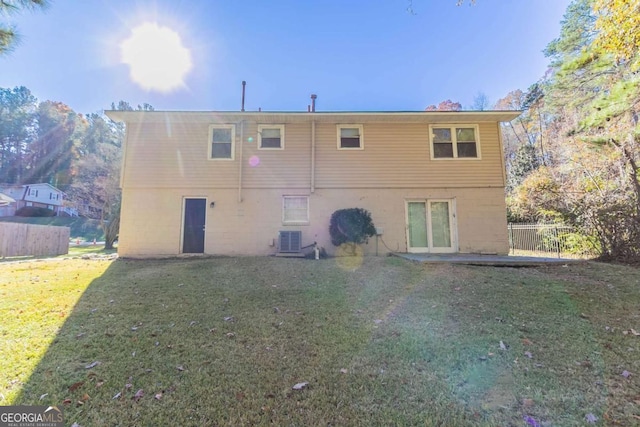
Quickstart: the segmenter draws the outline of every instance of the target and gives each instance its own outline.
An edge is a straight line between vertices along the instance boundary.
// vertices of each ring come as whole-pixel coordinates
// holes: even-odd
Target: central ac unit
[[[279,238],[279,251],[282,253],[297,253],[301,251],[301,231],[280,231]]]

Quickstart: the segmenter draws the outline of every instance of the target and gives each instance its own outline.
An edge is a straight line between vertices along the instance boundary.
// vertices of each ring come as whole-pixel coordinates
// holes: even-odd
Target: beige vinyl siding
[[[321,188],[375,188],[424,187],[499,187],[504,185],[497,123],[479,123],[479,132],[481,159],[446,159],[430,160],[429,124],[415,123],[400,124],[368,123],[364,124],[364,150],[345,151],[336,149],[336,124],[319,124],[316,129],[316,187]]]
[[[311,123],[292,123],[284,125],[284,150],[270,150],[258,149],[257,125],[266,123],[246,123],[245,128],[245,142],[249,137],[253,138],[252,143],[246,142],[243,147],[243,188],[309,188],[310,184],[311,152]]]
[[[208,124],[183,122],[129,123],[123,186],[133,188],[238,188],[240,162],[242,162],[242,188],[311,188],[311,123],[285,123],[284,150],[258,150],[257,125],[266,123],[245,122],[243,131],[236,122],[235,160],[209,160],[208,155]],[[316,130],[315,188],[494,187],[504,186],[498,128],[498,123],[479,123],[479,134],[481,159],[430,159],[429,125],[425,123],[364,123],[364,150],[337,150],[336,123],[317,123]]]
[[[123,177],[123,186],[129,188],[177,188],[181,187],[204,188],[235,188],[238,182],[238,162],[227,160],[208,160],[208,146],[209,124],[203,123],[167,122],[169,123],[128,123],[128,133],[125,162],[126,166]],[[236,139],[239,139],[239,129],[236,124]],[[235,149],[238,158],[238,144],[236,140]]]

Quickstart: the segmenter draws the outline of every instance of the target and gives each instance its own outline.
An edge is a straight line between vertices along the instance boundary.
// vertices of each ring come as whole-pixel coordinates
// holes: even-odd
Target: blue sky
[[[448,98],[469,107],[479,92],[484,92],[492,103],[514,89],[525,89],[545,73],[548,63],[541,50],[559,34],[560,21],[570,0],[477,0],[475,5],[456,6],[456,0],[412,0],[413,14],[407,11],[408,0],[154,0],[53,0],[45,12],[28,12],[2,19],[16,25],[22,36],[21,44],[10,54],[0,58],[0,87],[27,86],[38,99],[64,102],[82,114],[108,109],[112,101],[125,100],[135,105],[147,102],[159,110],[240,110],[241,80],[247,80],[246,110],[304,111],[310,102],[309,94],[317,93],[317,111],[372,111],[421,110]],[[193,66],[180,89],[167,93],[145,90],[130,80],[128,66],[120,61],[120,45],[136,26],[145,22],[153,22],[179,32],[185,47],[190,50]]]

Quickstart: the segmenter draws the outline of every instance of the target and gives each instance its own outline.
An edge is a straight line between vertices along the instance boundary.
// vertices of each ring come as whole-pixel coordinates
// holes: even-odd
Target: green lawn
[[[595,425],[637,425],[640,421],[640,313],[640,271],[629,267],[595,264],[520,269],[450,265],[421,265],[394,258],[369,258],[360,265],[347,259],[309,260],[270,258],[227,258],[119,261],[72,259],[0,264],[0,395],[0,404],[62,405],[68,425],[76,421],[80,426],[217,425],[359,425],[526,426],[525,416],[545,426],[581,426],[596,417]],[[303,390],[292,390],[294,384],[307,382]]]

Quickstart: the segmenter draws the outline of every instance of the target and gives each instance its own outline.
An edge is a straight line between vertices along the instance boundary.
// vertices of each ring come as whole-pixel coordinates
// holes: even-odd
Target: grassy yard
[[[135,261],[72,259],[0,264],[0,405],[19,404],[61,405],[67,422],[85,426],[118,425],[126,426],[171,425],[198,426],[233,425],[355,425],[528,426],[639,425],[640,417],[640,270],[629,267],[595,264],[520,269],[447,265],[419,265],[395,258],[366,258],[362,265],[347,264],[345,258],[318,261],[268,258],[216,258]],[[292,387],[306,382],[300,391]]]

